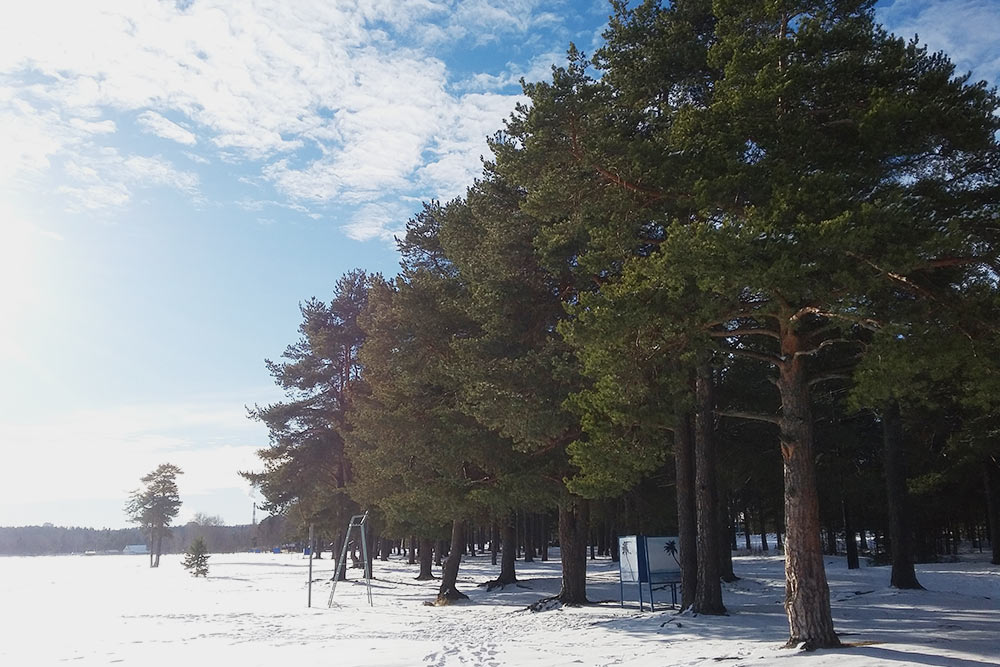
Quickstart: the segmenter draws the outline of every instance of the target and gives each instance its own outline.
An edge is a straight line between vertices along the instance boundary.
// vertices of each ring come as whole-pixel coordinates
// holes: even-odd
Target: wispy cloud
[[[67,160],[64,165],[64,170],[73,184],[60,186],[57,190],[68,198],[68,209],[78,211],[123,207],[131,201],[134,190],[152,187],[166,187],[173,188],[191,196],[197,196],[199,179],[196,173],[177,169],[167,160],[158,156],[122,155],[114,148],[92,148]]]
[[[877,12],[881,22],[894,33],[908,39],[915,35],[933,51],[945,51],[956,65],[960,74],[970,70],[976,80],[983,79],[996,86],[1000,79],[1000,51],[997,47],[997,36],[1000,32],[1000,8],[994,0],[896,0],[879,7]]]
[[[199,2],[182,5],[151,0],[105,1],[99,3],[53,2],[21,3],[0,27],[0,93],[0,122],[26,138],[0,159],[0,174],[20,175],[53,171],[57,155],[69,166],[58,189],[76,210],[127,205],[137,183],[91,164],[90,154],[113,148],[128,154],[117,137],[124,124],[135,122],[139,129],[166,141],[164,151],[199,145],[199,154],[184,153],[196,163],[208,158],[249,167],[291,202],[364,204],[405,197],[427,198],[453,195],[477,170],[486,135],[497,129],[518,98],[509,85],[520,76],[548,75],[548,53],[523,70],[516,66],[470,79],[473,85],[455,88],[448,68],[430,49],[514,39],[540,27],[552,28],[560,22],[558,7],[540,0],[373,0],[361,3],[250,1],[243,3]],[[165,166],[166,158],[134,163],[150,181],[194,195],[198,182],[192,173]],[[490,100],[466,92],[492,93]]]
[[[184,145],[193,145],[197,143],[197,139],[194,133],[177,124],[154,111],[145,111],[138,116],[138,121],[140,125],[150,132],[162,138],[168,139]]]

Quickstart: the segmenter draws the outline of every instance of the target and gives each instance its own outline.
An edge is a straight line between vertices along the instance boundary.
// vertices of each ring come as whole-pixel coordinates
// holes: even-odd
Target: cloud
[[[196,173],[176,169],[170,162],[159,156],[122,155],[114,148],[92,149],[65,161],[64,170],[73,184],[60,186],[57,190],[67,198],[67,208],[72,211],[94,211],[124,207],[130,202],[135,190],[156,187],[172,188],[191,196],[197,196],[199,179]]]
[[[360,2],[253,0],[237,3],[208,0],[182,5],[154,0],[101,0],[95,3],[43,1],[19,4],[0,26],[0,102],[0,120],[13,119],[12,127],[31,138],[0,159],[0,170],[19,175],[45,173],[58,167],[57,156],[73,166],[57,189],[75,209],[126,206],[139,183],[110,168],[92,164],[91,154],[114,149],[127,156],[127,124],[165,140],[163,151],[198,145],[200,154],[183,153],[196,163],[208,158],[249,168],[291,202],[364,204],[405,197],[430,198],[456,193],[478,170],[486,135],[497,129],[517,99],[515,90],[500,94],[520,76],[547,75],[551,59],[547,52],[524,67],[511,64],[507,71],[469,78],[471,87],[454,86],[453,75],[431,48],[455,55],[478,44],[519,39],[522,51],[532,31],[559,29],[560,6],[538,0],[371,0]],[[134,161],[148,181],[197,196],[195,175],[158,163]],[[470,93],[494,93],[488,103]]]
[[[197,138],[193,133],[172,121],[153,111],[145,111],[138,116],[138,121],[140,125],[150,132],[162,138],[168,139],[186,145],[193,145],[197,142]]]
[[[956,65],[958,73],[972,71],[974,80],[984,79],[992,85],[997,85],[1000,80],[1000,52],[997,48],[997,36],[1000,32],[1000,16],[996,2],[992,0],[898,0],[878,8],[877,13],[879,19],[891,32],[908,39],[916,35],[933,51],[945,51]]]
[[[411,208],[400,202],[390,203],[367,204],[361,207],[354,215],[351,222],[342,228],[348,237],[358,241],[366,241],[374,239],[379,239],[392,242],[396,236],[402,237],[405,233],[405,224],[412,213]]]

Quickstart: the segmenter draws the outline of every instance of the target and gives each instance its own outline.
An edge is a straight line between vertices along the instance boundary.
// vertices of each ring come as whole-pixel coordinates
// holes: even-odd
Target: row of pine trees
[[[355,270],[338,280],[330,303],[314,299],[302,304],[301,339],[267,367],[289,398],[251,411],[270,429],[272,444],[261,452],[264,472],[247,474],[275,509],[335,535],[359,506],[373,511],[384,535],[435,540],[450,526],[451,546],[438,599],[462,598],[455,584],[467,522],[499,525],[507,545],[514,512],[554,512],[563,570],[562,603],[585,603],[587,550],[593,508],[633,507],[618,531],[636,530],[644,507],[669,507],[683,558],[683,605],[703,614],[724,613],[721,584],[735,520],[781,533],[786,560],[789,645],[837,646],[822,555],[841,536],[850,555],[858,534],[874,534],[891,556],[893,585],[915,587],[914,552],[934,556],[943,536],[991,537],[997,563],[1000,482],[999,354],[1000,106],[996,91],[957,72],[947,57],[886,33],[874,20],[873,3],[860,0],[648,0],[633,6],[614,0],[604,46],[590,59],[573,47],[549,81],[524,84],[525,100],[490,141],[492,156],[463,198],[424,205],[398,241],[402,271],[392,279]],[[513,551],[505,548],[498,584],[513,580]]]

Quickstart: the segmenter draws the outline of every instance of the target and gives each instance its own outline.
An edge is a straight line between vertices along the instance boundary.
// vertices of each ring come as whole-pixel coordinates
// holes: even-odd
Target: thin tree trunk
[[[748,508],[744,508],[743,513],[743,527],[745,548],[748,552],[752,552],[750,517],[750,512]]]
[[[674,449],[678,519],[679,558],[681,569],[681,610],[687,609],[693,604],[697,582],[697,532],[695,500],[694,448],[690,413],[683,412],[676,415],[674,434]],[[617,539],[613,547],[617,555]]]
[[[571,605],[584,604],[588,602],[586,595],[587,539],[589,524],[589,501],[576,497],[564,498],[559,507],[559,534],[562,571],[562,584],[560,592],[556,597],[561,603]]]
[[[435,604],[439,606],[446,605],[458,600],[468,599],[467,595],[458,590],[456,586],[459,568],[461,561],[464,542],[464,532],[465,524],[463,520],[453,520],[451,543],[449,554],[443,570],[441,583]]]
[[[820,522],[813,433],[813,423],[804,357],[797,355],[801,342],[789,323],[784,324],[781,333],[781,354],[784,361],[779,367],[777,386],[781,397],[780,442],[783,461],[785,531],[784,539],[786,584],[785,610],[788,617],[790,633],[786,647],[802,646],[808,650],[841,646],[834,629],[820,536]]]
[[[411,535],[409,538],[408,563],[412,565],[416,563],[416,547],[417,549],[416,537]]]
[[[432,580],[436,578],[433,573],[433,563],[434,541],[427,538],[420,538],[419,559],[420,569],[416,580]]]
[[[713,403],[711,369],[707,364],[699,367],[696,380],[696,399],[697,409],[695,419],[694,448],[695,460],[695,496],[697,531],[697,573],[695,597],[692,609],[695,613],[718,615],[727,613],[722,598],[720,578],[720,547],[721,543],[719,513],[717,507],[716,485],[718,478],[715,467]]]
[[[844,532],[848,569],[860,569],[858,552],[857,537],[852,524],[851,515],[846,497],[842,499],[842,510],[844,526]],[[845,494],[847,489],[844,489]],[[844,488],[842,483],[842,489]]]
[[[546,563],[549,559],[549,555],[548,551],[549,547],[549,536],[548,515],[543,513],[540,517],[540,529],[541,561]]]
[[[769,552],[769,547],[766,530],[766,518],[764,509],[762,505],[758,505],[758,514],[761,542],[761,552]]]
[[[890,400],[883,412],[884,460],[887,491],[887,502],[892,565],[890,586],[902,589],[923,589],[915,575],[912,538],[910,531],[907,501],[905,462],[903,449],[901,420],[898,403]]]
[[[163,529],[157,532],[156,546],[155,559],[153,566],[151,566],[155,568],[159,566],[161,553],[162,553]]]
[[[984,478],[987,502],[989,533],[992,551],[991,564],[1000,565],[1000,470],[994,460],[987,460],[984,469]]]
[[[532,517],[531,513],[524,513],[524,562],[534,562],[534,534]]]
[[[495,519],[490,525],[490,539],[489,537],[490,544],[491,564],[495,566],[499,560],[497,559],[498,553],[498,532]]]

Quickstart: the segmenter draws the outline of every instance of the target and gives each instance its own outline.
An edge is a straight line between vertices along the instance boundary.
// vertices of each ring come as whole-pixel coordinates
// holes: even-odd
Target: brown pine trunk
[[[574,605],[587,603],[586,591],[587,539],[589,528],[589,501],[576,497],[564,499],[559,506],[559,533],[562,574],[562,584],[560,592],[556,597],[562,604]]]
[[[987,504],[989,528],[989,533],[992,551],[991,564],[1000,565],[1000,469],[998,469],[997,462],[987,459],[984,469],[984,476]]]
[[[777,386],[781,397],[780,440],[784,471],[785,549],[786,595],[785,606],[791,632],[786,647],[802,646],[808,650],[841,646],[834,629],[823,559],[814,452],[813,425],[804,358],[795,354],[800,350],[800,339],[788,324],[782,327],[781,351],[784,361],[779,367]]]
[[[898,403],[890,400],[883,412],[884,462],[887,492],[887,504],[889,524],[889,536],[892,565],[890,586],[902,589],[923,589],[916,577],[913,559],[913,547],[908,515],[905,465],[902,436],[902,428]]]
[[[697,582],[697,532],[695,500],[694,448],[690,414],[686,412],[676,414],[674,436],[674,453],[676,472],[676,488],[678,515],[678,533],[681,573],[681,610],[687,609],[693,604]]]
[[[432,580],[436,578],[433,573],[433,540],[421,537],[419,551],[419,558],[420,570],[416,580]]]
[[[409,539],[408,562],[411,565],[416,563],[416,548],[417,548],[415,536],[410,536]]]
[[[696,399],[697,409],[695,419],[694,446],[695,470],[695,497],[697,532],[696,543],[697,571],[695,595],[692,609],[695,613],[718,615],[727,613],[722,598],[720,578],[720,548],[722,537],[719,530],[719,516],[716,493],[717,474],[715,468],[714,429],[711,367],[704,365],[698,368],[696,383]]]
[[[450,551],[443,570],[441,583],[435,604],[439,606],[446,605],[458,600],[468,599],[468,596],[457,589],[456,584],[464,543],[464,520],[453,520]]]
[[[510,512],[502,528],[501,572],[498,577],[486,584],[488,590],[516,583],[516,553],[517,549],[516,520],[516,513]]]

